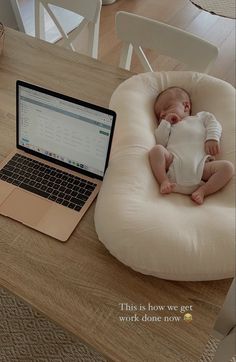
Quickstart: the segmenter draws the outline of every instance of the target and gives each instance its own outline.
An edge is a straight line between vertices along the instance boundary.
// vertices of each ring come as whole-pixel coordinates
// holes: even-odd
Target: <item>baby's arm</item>
[[[220,147],[219,143],[222,131],[222,128],[219,122],[218,122],[213,114],[207,112],[203,112],[205,113],[204,115],[205,119],[204,120],[204,124],[206,128],[205,150],[206,153],[211,155],[213,156],[219,153],[220,151]]]
[[[165,147],[167,146],[170,134],[171,128],[171,124],[165,120],[163,119],[157,129],[155,129],[155,135],[157,144],[163,145]]]

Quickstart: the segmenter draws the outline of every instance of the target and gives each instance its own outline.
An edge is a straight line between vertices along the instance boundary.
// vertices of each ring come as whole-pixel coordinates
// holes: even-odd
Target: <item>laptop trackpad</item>
[[[0,212],[4,215],[14,219],[23,223],[30,226],[36,226],[40,220],[47,211],[51,206],[49,201],[40,198],[31,193],[25,191],[20,189],[15,189],[6,200],[0,207]]]

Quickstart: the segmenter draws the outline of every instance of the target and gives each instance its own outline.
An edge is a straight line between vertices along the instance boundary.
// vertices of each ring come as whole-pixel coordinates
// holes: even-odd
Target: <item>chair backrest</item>
[[[100,13],[102,2],[101,0],[35,0],[35,36],[45,40],[44,8],[51,18],[60,34],[62,38],[61,46],[75,50],[72,43],[77,37],[81,31],[86,26],[88,26],[89,35],[88,40],[88,55],[97,58],[98,52],[99,30]],[[64,9],[69,10],[83,17],[83,19],[75,30],[68,35],[58,18],[54,15],[53,9],[50,5],[56,6]]]
[[[216,46],[194,35],[182,30],[154,20],[126,12],[121,11],[116,14],[116,29],[118,37],[124,42],[121,54],[120,63],[120,67],[130,70],[130,68],[133,49],[138,56],[141,63],[146,71],[153,71],[151,66],[144,53],[142,47],[153,50],[157,50],[159,54],[165,55],[177,59],[188,66],[188,70],[193,70],[201,72],[208,72],[210,67],[215,59],[217,58],[218,50]]]

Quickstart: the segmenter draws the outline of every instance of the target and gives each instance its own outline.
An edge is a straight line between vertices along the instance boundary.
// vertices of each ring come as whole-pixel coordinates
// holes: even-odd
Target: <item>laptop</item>
[[[44,88],[21,81],[16,82],[16,148],[3,161],[0,165],[0,214],[18,221],[32,228],[57,239],[63,242],[67,240],[99,192],[108,163],[115,123],[116,114],[111,110],[60,94]]]

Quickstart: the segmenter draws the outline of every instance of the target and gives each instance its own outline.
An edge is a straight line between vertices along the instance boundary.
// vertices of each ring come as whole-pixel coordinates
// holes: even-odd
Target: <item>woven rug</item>
[[[236,16],[236,9],[235,0],[190,0],[193,4],[199,7],[200,9],[205,10],[215,15],[217,15],[230,18],[235,18]]]
[[[104,357],[90,347],[72,337],[70,333],[60,327],[32,308],[27,304],[4,289],[0,287],[0,362],[93,362],[108,362]],[[213,357],[218,345],[219,341],[211,337],[208,342],[201,358],[198,362],[212,362]],[[236,362],[236,358],[229,361]],[[180,361],[172,361],[175,362],[182,362]]]
[[[215,352],[218,346],[220,341],[219,340],[214,338],[211,335],[206,345],[204,352],[199,361],[200,362],[212,362],[213,358],[214,358]],[[229,361],[226,362],[236,362],[236,355],[235,357],[231,357],[233,358]]]
[[[106,362],[106,359],[97,352],[78,340],[73,339],[72,335],[49,320],[18,298],[17,298],[4,289],[0,287],[0,362],[73,362],[77,361],[86,362]]]

